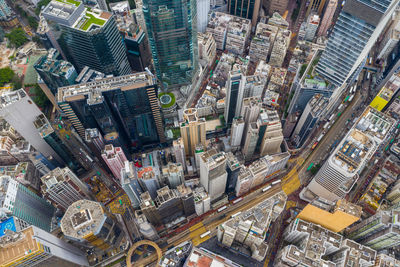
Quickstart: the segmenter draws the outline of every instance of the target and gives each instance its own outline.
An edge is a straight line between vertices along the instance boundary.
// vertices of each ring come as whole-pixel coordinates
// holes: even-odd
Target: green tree
[[[43,108],[49,104],[49,101],[47,97],[42,90],[38,84],[35,84],[34,88],[34,92],[35,96],[34,99],[33,99],[37,106]]]
[[[40,1],[39,1],[35,10],[36,15],[39,15],[41,11],[41,9],[43,6],[47,6],[51,1],[52,0],[42,0]]]
[[[28,42],[28,38],[26,37],[25,33],[22,28],[14,28],[11,32],[5,35],[8,38],[10,45],[17,48],[23,45],[27,42]]]
[[[28,22],[31,28],[35,30],[35,32],[38,26],[38,22],[35,17],[29,16],[28,17]]]
[[[0,69],[0,85],[3,86],[7,83],[10,83],[12,80],[15,74],[13,70],[11,68],[7,67]]]

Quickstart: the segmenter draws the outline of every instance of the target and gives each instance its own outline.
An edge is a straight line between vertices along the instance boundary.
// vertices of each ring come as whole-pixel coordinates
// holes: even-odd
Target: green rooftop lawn
[[[68,3],[76,6],[78,6],[82,3],[80,1],[72,0],[56,0],[56,1],[64,3]]]
[[[94,17],[92,14],[86,13],[86,17],[88,17],[87,21],[81,26],[81,29],[85,31],[88,30],[91,25],[94,24],[101,26],[103,26],[105,22],[105,20]]]
[[[173,93],[169,92],[170,93],[164,92],[159,94],[159,98],[161,98],[161,96],[165,95],[169,95],[171,98],[171,102],[167,104],[163,104],[161,103],[162,108],[168,108],[175,104],[175,95]]]

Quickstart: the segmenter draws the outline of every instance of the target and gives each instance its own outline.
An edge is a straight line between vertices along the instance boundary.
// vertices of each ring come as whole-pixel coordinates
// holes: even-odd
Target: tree
[[[11,32],[5,35],[8,39],[10,43],[10,45],[15,47],[17,48],[23,45],[27,42],[28,42],[28,38],[26,37],[25,33],[22,28],[14,28]]]
[[[36,30],[38,26],[38,21],[36,20],[37,19],[31,16],[28,16],[28,22],[31,28],[33,28],[36,32]]]
[[[35,96],[34,99],[33,99],[37,106],[43,108],[48,105],[49,101],[47,97],[42,90],[38,84],[35,84],[34,91]]]
[[[3,86],[7,83],[10,83],[13,78],[15,74],[13,70],[10,67],[0,68],[0,85]]]
[[[52,0],[42,0],[40,1],[39,1],[35,10],[36,15],[39,15],[43,6],[47,6],[51,1]]]

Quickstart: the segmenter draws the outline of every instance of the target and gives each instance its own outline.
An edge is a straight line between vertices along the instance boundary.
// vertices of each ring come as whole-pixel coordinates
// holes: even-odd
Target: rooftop
[[[0,92],[0,110],[5,107],[19,101],[23,98],[27,96],[26,91],[25,93],[24,89],[17,89],[19,90],[11,91],[4,91]]]
[[[41,136],[43,138],[54,132],[54,130],[47,119],[44,114],[40,114],[40,115],[36,117],[36,119],[33,123],[35,127],[39,132],[39,133]]]
[[[226,162],[226,154],[223,152],[219,152],[214,148],[203,153],[201,156],[202,161],[207,163],[208,164],[210,169],[215,167]]]
[[[205,249],[194,247],[193,247],[191,252],[188,257],[185,263],[185,266],[190,267],[238,267],[241,266],[237,264],[228,259],[225,258],[219,255],[213,253]]]

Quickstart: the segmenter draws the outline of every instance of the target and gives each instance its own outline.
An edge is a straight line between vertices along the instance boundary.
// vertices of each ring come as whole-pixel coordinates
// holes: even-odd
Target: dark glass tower
[[[229,0],[228,8],[229,13],[232,15],[238,16],[244,18],[250,19],[252,22],[252,26],[255,27],[257,23],[258,15],[260,7],[261,1],[259,0]]]
[[[86,66],[105,74],[112,74],[116,76],[128,74],[131,72],[127,58],[124,45],[116,24],[114,17],[110,13],[100,10],[86,8],[80,1],[60,0],[54,0],[42,11],[42,15],[48,20],[55,22],[59,27],[61,34],[58,41],[64,53],[70,62],[80,71]]]
[[[179,85],[191,84],[197,70],[198,50],[197,44],[196,15],[196,0],[143,0],[143,10],[149,41],[155,68],[158,79],[166,86],[171,87]]]

